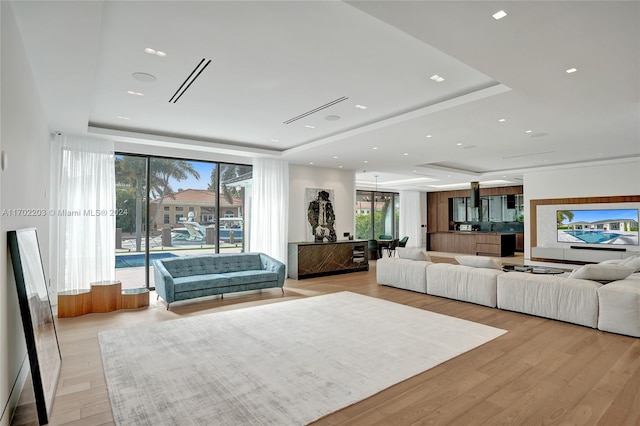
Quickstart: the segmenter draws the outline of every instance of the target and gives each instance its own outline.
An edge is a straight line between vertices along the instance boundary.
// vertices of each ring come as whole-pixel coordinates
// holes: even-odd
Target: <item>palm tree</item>
[[[219,193],[231,204],[233,204],[233,199],[241,195],[241,190],[238,190],[234,185],[227,185],[227,182],[233,179],[241,176],[251,170],[250,166],[248,167],[235,164],[227,164],[223,163],[219,164],[220,170],[220,184]],[[208,190],[213,191],[218,191],[217,172],[215,168],[211,171],[210,182],[208,186]]]
[[[143,202],[146,196],[146,161],[144,157],[124,156],[115,160],[115,167],[116,183],[132,188],[135,196],[135,231],[136,251],[141,251],[143,215]],[[189,161],[171,159],[155,158],[151,162],[150,191],[153,196],[160,199],[150,226],[154,228],[164,197],[174,193],[169,184],[170,179],[181,181],[186,179],[191,175],[197,179],[201,177]]]
[[[132,188],[135,199],[135,231],[136,251],[141,251],[142,231],[142,218],[143,220],[142,207],[143,201],[146,194],[146,160],[141,157],[125,156],[120,158],[115,157],[115,178],[117,184]]]
[[[155,212],[150,224],[152,229],[155,229],[157,218],[165,197],[169,196],[173,197],[174,192],[169,183],[171,179],[179,182],[188,178],[189,174],[199,180],[200,178],[199,172],[194,168],[192,163],[187,161],[182,160],[159,158],[153,158],[151,165],[151,184],[150,191],[154,198],[159,199]]]
[[[572,221],[574,217],[574,213],[572,211],[562,210],[558,210],[557,213],[557,226],[561,226],[566,218],[567,222],[571,222]]]

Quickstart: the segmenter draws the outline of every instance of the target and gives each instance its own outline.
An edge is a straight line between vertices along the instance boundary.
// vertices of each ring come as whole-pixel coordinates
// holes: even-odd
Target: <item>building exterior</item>
[[[155,219],[155,225],[156,229],[160,229],[166,226],[174,227],[181,226],[180,223],[188,218],[189,212],[194,212],[194,220],[202,225],[208,225],[215,224],[216,212],[216,204],[217,194],[212,191],[196,189],[186,189],[164,197],[151,200],[150,207],[150,216]],[[234,198],[231,204],[224,196],[220,198],[220,205],[221,217],[228,218],[242,218],[244,213],[243,202],[241,198]]]

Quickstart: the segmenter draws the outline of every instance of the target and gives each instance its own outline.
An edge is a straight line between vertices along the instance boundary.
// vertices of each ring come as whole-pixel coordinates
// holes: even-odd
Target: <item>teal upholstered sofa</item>
[[[172,302],[213,295],[250,290],[278,287],[283,288],[286,272],[284,264],[262,253],[234,253],[230,254],[218,254],[185,256],[174,258],[153,260],[154,270],[155,286],[157,294],[167,302],[167,310]]]

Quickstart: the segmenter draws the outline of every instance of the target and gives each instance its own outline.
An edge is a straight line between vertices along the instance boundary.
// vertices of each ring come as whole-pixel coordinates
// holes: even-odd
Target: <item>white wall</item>
[[[305,203],[305,193],[307,188],[325,188],[334,190],[334,207],[336,218],[335,228],[338,239],[343,239],[343,233],[348,232],[354,235],[355,231],[355,172],[336,169],[313,167],[297,165],[290,165],[289,175],[290,179],[289,210],[289,242],[311,241],[311,236],[307,234],[307,207]]]
[[[567,166],[557,169],[551,169],[542,171],[528,172],[524,174],[525,222],[530,216],[530,200],[564,198],[634,195],[640,195],[640,159],[637,158],[619,162],[586,166]],[[525,259],[530,259],[530,242],[529,227],[527,223],[525,235]],[[537,225],[545,227],[542,223]],[[574,210],[578,205],[573,205]]]
[[[8,161],[6,170],[0,172],[0,260],[0,276],[3,282],[0,291],[0,390],[1,425],[8,425],[28,367],[26,348],[21,322],[14,278],[7,251],[6,231],[29,227],[37,228],[45,271],[45,276],[49,277],[49,217],[26,216],[12,213],[12,209],[48,209],[49,165],[49,130],[46,124],[41,103],[11,7],[10,2],[1,1],[0,5],[1,33],[0,59],[1,63],[0,149],[6,152]]]

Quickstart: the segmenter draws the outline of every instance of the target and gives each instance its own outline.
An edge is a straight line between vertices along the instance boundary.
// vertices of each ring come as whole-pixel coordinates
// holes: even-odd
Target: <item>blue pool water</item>
[[[138,267],[145,266],[145,254],[134,254],[132,255],[116,255],[115,258],[116,261],[115,266],[117,268],[121,268]],[[150,262],[157,259],[164,259],[168,258],[177,257],[177,255],[172,253],[149,253]]]
[[[615,238],[620,236],[621,234],[614,233],[610,232],[598,231],[571,230],[564,231],[564,232],[577,238],[587,243],[601,243]]]

